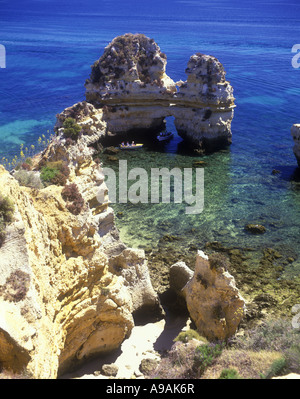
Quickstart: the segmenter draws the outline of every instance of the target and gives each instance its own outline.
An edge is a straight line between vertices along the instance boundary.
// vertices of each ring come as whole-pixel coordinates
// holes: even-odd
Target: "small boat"
[[[171,132],[162,132],[158,137],[157,135],[157,139],[160,141],[164,141],[170,139],[172,136],[173,138],[173,133]]]
[[[122,150],[134,150],[141,149],[143,146],[144,145],[139,143],[137,144],[128,144],[130,145],[124,144],[123,143],[119,145],[119,148]]]

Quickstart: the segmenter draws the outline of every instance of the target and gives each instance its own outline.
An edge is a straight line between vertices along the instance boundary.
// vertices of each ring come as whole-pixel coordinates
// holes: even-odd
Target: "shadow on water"
[[[296,169],[295,167],[290,177],[290,180],[297,183],[300,183],[300,167],[297,167]]]
[[[279,179],[290,182],[296,182],[296,183],[300,182],[300,168],[296,166],[292,165],[286,165],[280,164],[282,165],[275,165],[272,171],[272,174],[277,176]]]

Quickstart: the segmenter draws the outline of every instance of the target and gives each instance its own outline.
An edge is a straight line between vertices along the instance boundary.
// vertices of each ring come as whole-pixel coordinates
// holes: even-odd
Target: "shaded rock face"
[[[293,138],[294,142],[294,146],[293,151],[296,158],[299,166],[300,166],[300,124],[294,124],[291,129],[291,134]]]
[[[215,263],[211,264],[208,258],[203,252],[199,251],[196,259],[195,270],[194,274],[183,289],[189,313],[196,326],[199,333],[210,340],[224,340],[234,335],[244,315],[245,307],[245,302],[236,287],[234,279],[223,267],[218,267]]]
[[[116,134],[139,129],[156,129],[164,127],[164,117],[175,116],[175,125],[179,134],[196,149],[213,148],[231,143],[231,123],[233,116],[234,103],[233,90],[230,84],[226,80],[223,65],[214,57],[198,53],[191,56],[186,70],[187,80],[175,83],[166,73],[166,56],[154,41],[141,34],[127,34],[116,38],[106,47],[103,55],[93,64],[90,78],[86,82],[86,100],[97,108],[101,108],[101,118],[106,124],[106,131]]]
[[[13,200],[15,209],[13,222],[6,227],[6,237],[0,250],[0,366],[16,372],[26,371],[36,378],[54,378],[85,361],[89,357],[109,352],[119,347],[125,338],[129,336],[134,325],[133,312],[151,307],[153,311],[160,312],[159,300],[151,284],[144,252],[130,249],[123,244],[114,223],[114,213],[110,207],[107,191],[102,201],[98,201],[99,187],[105,185],[101,167],[92,160],[93,149],[88,147],[90,135],[84,135],[74,144],[67,146],[61,131],[45,151],[34,159],[34,165],[42,164],[46,161],[62,161],[68,166],[70,173],[66,184],[75,184],[84,201],[84,206],[78,215],[70,212],[62,195],[63,187],[54,185],[38,190],[20,186],[17,180],[0,166],[1,194]],[[113,267],[118,263],[118,268]]]

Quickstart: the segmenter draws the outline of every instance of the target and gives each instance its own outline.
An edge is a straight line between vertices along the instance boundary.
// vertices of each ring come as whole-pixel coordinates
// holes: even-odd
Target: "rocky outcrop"
[[[166,115],[165,108],[171,100],[172,94],[176,93],[176,86],[172,79],[168,77],[165,71],[166,67],[166,55],[160,51],[159,47],[154,41],[141,34],[128,34],[117,37],[105,48],[104,53],[92,66],[91,77],[86,83],[86,100],[98,107],[103,107],[103,117],[110,132],[117,133],[124,132],[135,129],[147,129],[160,128]]]
[[[296,158],[299,166],[300,166],[300,124],[294,124],[291,129],[291,134],[293,138],[294,142],[294,146],[293,151]]]
[[[152,102],[157,100],[158,95],[172,96],[176,91],[175,83],[166,73],[166,56],[160,49],[153,39],[148,38],[142,34],[124,34],[126,35],[117,37],[105,48],[104,53],[93,65],[90,78],[85,84],[87,101],[97,105],[109,104],[139,102],[146,99],[147,101]]]
[[[86,101],[98,108],[100,116],[95,119],[104,121],[106,125],[106,133],[116,134],[136,130],[162,128],[164,124],[164,118],[168,116],[175,116],[175,124],[179,134],[189,142],[196,149],[213,148],[231,143],[231,123],[233,116],[234,103],[233,90],[230,84],[226,81],[224,67],[215,57],[198,53],[193,55],[190,59],[186,70],[187,80],[175,83],[166,73],[166,55],[162,53],[155,41],[141,34],[127,34],[116,38],[106,47],[103,55],[93,64],[90,78],[86,82]]]
[[[170,267],[169,278],[170,289],[174,291],[177,295],[183,295],[182,290],[187,283],[193,276],[194,272],[182,261],[178,261]]]
[[[99,188],[104,185],[104,178],[99,165],[92,160],[93,149],[88,147],[90,135],[84,135],[75,143],[67,145],[61,132],[50,144],[46,150],[34,159],[36,170],[46,162],[62,162],[69,168],[68,185],[76,186],[84,204],[80,212],[71,212],[67,202],[62,195],[63,186],[54,185],[38,190],[20,186],[17,180],[1,167],[0,172],[1,195],[12,199],[15,205],[14,220],[6,229],[6,237],[0,250],[0,365],[17,373],[25,370],[35,378],[53,378],[95,355],[109,352],[119,347],[125,338],[129,336],[134,325],[134,313],[146,308],[156,312],[160,311],[159,300],[151,285],[144,252],[127,248],[121,241],[114,223],[114,216],[106,193],[100,203],[97,198]],[[88,104],[89,113],[93,108]]]
[[[223,67],[214,57],[197,54],[191,58],[187,70],[188,80],[177,85],[166,74],[166,57],[153,40],[141,35],[128,35],[116,38],[106,49],[102,57],[93,65],[91,77],[86,83],[86,100],[66,109],[57,116],[56,135],[45,150],[33,159],[33,168],[36,174],[49,162],[59,164],[68,169],[64,185],[51,184],[44,188],[22,187],[12,175],[0,167],[1,194],[12,199],[15,205],[14,220],[6,228],[6,237],[0,248],[0,366],[15,372],[25,371],[35,378],[54,378],[93,356],[109,352],[119,347],[132,330],[135,318],[143,314],[162,314],[158,297],[152,287],[144,251],[127,248],[119,237],[100,165],[93,160],[94,148],[103,137],[131,130],[160,128],[166,116],[173,115],[179,132],[198,148],[221,138],[229,143],[233,104],[232,87],[226,82]],[[232,286],[232,278],[226,274],[202,269],[185,285],[184,292],[190,312],[200,330],[212,330],[214,336],[222,337],[232,333],[236,324],[230,320],[232,305],[239,313],[242,301]],[[82,132],[73,139],[67,136],[64,122],[69,118],[75,119]],[[211,303],[219,316],[212,322],[211,315],[204,305],[203,315],[198,312],[198,296],[211,310]],[[195,296],[195,292],[199,289],[199,274],[203,272],[209,284],[215,284],[218,289],[208,286]],[[68,196],[64,191],[68,185]],[[199,269],[203,266],[198,259]]]
[[[210,340],[223,340],[234,335],[244,315],[245,307],[245,302],[236,287],[234,278],[228,272],[225,268],[226,267],[222,260],[215,259],[210,261],[208,257],[202,252],[198,251],[195,267],[194,275],[188,282],[183,289],[189,313],[196,326],[199,333]]]
[[[234,100],[232,86],[226,81],[224,67],[215,57],[198,53],[190,57],[186,71],[187,77],[187,81],[180,84],[176,98],[175,125],[179,134],[185,138],[197,148],[217,147],[227,145],[231,143],[231,122],[233,118]]]

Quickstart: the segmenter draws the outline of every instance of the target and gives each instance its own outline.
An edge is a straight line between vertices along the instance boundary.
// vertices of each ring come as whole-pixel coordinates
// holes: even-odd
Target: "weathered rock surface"
[[[113,133],[124,132],[134,129],[142,129],[157,128],[162,126],[165,113],[164,107],[168,105],[167,99],[171,100],[172,96],[177,90],[174,82],[166,73],[166,55],[160,51],[159,47],[154,41],[141,34],[128,34],[117,37],[105,48],[104,53],[92,66],[91,77],[86,83],[86,100],[97,107],[103,107],[103,118],[107,124],[108,130]]]
[[[291,134],[293,138],[294,142],[294,144],[293,151],[296,158],[299,166],[300,166],[300,124],[294,124],[291,129]]]
[[[118,366],[114,364],[104,364],[102,367],[102,373],[106,376],[116,376],[118,372]]]
[[[76,144],[68,146],[61,132],[50,144],[46,150],[35,159],[36,164],[46,161],[64,161],[70,170],[68,182],[76,184],[84,200],[84,206],[79,214],[71,214],[61,194],[63,187],[54,185],[38,190],[20,186],[16,179],[1,167],[0,172],[1,194],[12,199],[15,205],[14,221],[7,227],[6,238],[0,250],[0,365],[17,373],[25,370],[36,378],[54,378],[94,355],[109,352],[119,347],[125,338],[129,336],[134,325],[133,313],[145,307],[160,311],[159,300],[152,287],[143,251],[136,251],[126,247],[120,240],[118,232],[114,224],[114,215],[106,192],[102,202],[98,201],[99,187],[105,185],[101,168],[92,160],[93,149],[88,147],[85,134]],[[119,269],[112,267],[118,261]]]
[[[189,280],[193,277],[194,273],[183,261],[179,261],[170,267],[170,275],[169,280],[170,288],[175,291],[178,295],[182,295],[182,290]]]
[[[211,265],[207,256],[199,250],[196,260],[194,276],[189,281],[183,289],[187,305],[190,315],[196,326],[199,333],[208,339],[213,340],[217,339],[222,340],[234,335],[244,315],[245,307],[245,301],[241,296],[235,284],[234,278],[222,267],[217,267],[215,264]]]
[[[174,114],[175,118],[175,125],[179,134],[190,142],[196,147],[214,147],[231,144],[231,122],[233,118],[234,100],[232,86],[226,81],[224,67],[215,57],[198,53],[190,57],[186,71],[187,77],[187,81],[180,84],[177,95],[176,110]]]
[[[177,132],[197,149],[213,148],[231,143],[231,123],[233,116],[234,103],[233,90],[229,83],[225,78],[225,72],[222,65],[215,57],[198,53],[194,54],[190,59],[186,70],[187,80],[175,83],[166,73],[166,55],[162,53],[155,41],[141,34],[128,34],[115,38],[105,49],[103,55],[93,64],[90,78],[86,82],[86,102],[77,104],[58,116],[58,128],[66,113],[85,126],[86,133],[94,138],[94,133],[100,130],[106,135],[122,133],[135,130],[162,128],[164,124],[164,118],[168,116],[174,116]]]

